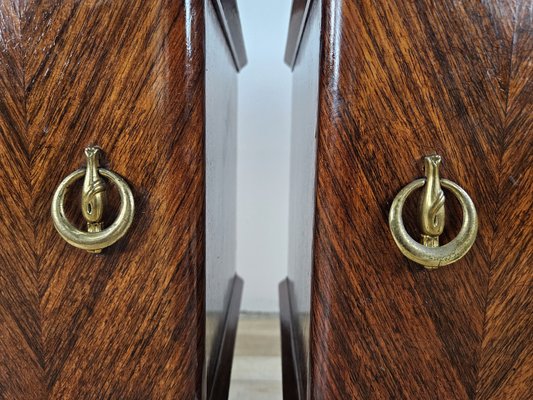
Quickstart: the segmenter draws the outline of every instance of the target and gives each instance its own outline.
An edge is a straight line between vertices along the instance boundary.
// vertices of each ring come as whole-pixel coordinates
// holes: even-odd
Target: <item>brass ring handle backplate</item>
[[[133,222],[134,210],[134,199],[130,188],[123,178],[117,174],[104,168],[99,168],[99,149],[95,147],[90,147],[85,150],[87,157],[87,169],[80,169],[70,174],[60,183],[53,196],[51,211],[52,218],[55,228],[63,239],[73,246],[90,252],[99,253],[103,249],[112,245],[125,235]],[[82,212],[87,221],[88,231],[82,231],[73,226],[66,216],[64,205],[66,195],[71,185],[84,176],[84,183],[82,197]],[[121,204],[117,218],[110,226],[104,229],[101,221],[105,204],[105,195],[106,188],[105,183],[101,176],[105,177],[116,186],[120,196]]]
[[[392,203],[389,215],[389,226],[395,242],[403,254],[409,259],[422,265],[428,269],[436,269],[442,266],[450,264],[460,259],[469,251],[476,239],[478,228],[478,219],[476,209],[470,197],[460,186],[453,182],[444,179],[440,180],[438,174],[438,167],[441,160],[439,156],[430,156],[425,158],[426,178],[419,179],[409,184],[400,191]],[[457,198],[461,205],[463,214],[463,222],[459,233],[452,241],[440,247],[438,237],[442,232],[444,225],[444,197],[441,186],[447,189]],[[419,217],[422,233],[421,244],[414,240],[405,229],[402,217],[403,206],[411,193],[419,188],[423,188],[419,210]]]

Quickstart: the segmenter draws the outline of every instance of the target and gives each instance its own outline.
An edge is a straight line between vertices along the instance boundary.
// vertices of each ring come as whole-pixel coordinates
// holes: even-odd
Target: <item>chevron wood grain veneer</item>
[[[215,231],[206,231],[206,211],[214,223],[234,217],[231,193],[233,164],[224,161],[223,173],[230,173],[213,186],[227,198],[220,210],[213,210],[206,196],[206,180],[214,179],[206,169],[206,161],[215,166],[222,162],[221,154],[205,148],[213,133],[229,139],[219,151],[232,155],[235,134],[235,65],[244,66],[243,51],[233,56],[219,20],[225,16],[219,2],[165,0],[141,1],[0,0],[0,399],[200,399],[212,390],[220,354],[228,352],[234,327],[226,326],[228,305],[237,313],[241,284],[234,276],[234,266],[227,256],[216,270],[209,260],[218,257],[214,252],[233,253],[217,245]],[[52,195],[60,180],[83,164],[83,147],[98,144],[106,154],[104,165],[123,176],[133,190],[136,206],[134,222],[127,236],[98,256],[67,245],[53,229],[50,213]],[[205,103],[208,77],[212,86],[220,79],[227,88],[224,107]],[[69,213],[80,223],[78,200],[73,194]],[[106,219],[112,222],[117,210],[117,193],[111,193],[111,209]],[[220,67],[214,75],[205,75],[206,64]],[[206,332],[206,306],[211,305],[208,324],[213,330]],[[223,243],[234,246],[231,229]],[[225,124],[213,127],[221,118]],[[208,367],[211,375],[205,384]]]
[[[532,4],[530,0],[444,1],[379,1],[295,0],[292,21],[300,26],[291,28],[286,60],[294,70],[290,258],[288,280],[281,285],[284,342],[285,398],[318,399],[524,399],[533,397],[532,218],[533,63]],[[402,187],[423,175],[423,156],[436,153],[443,157],[441,176],[459,183],[471,196],[479,212],[479,237],[470,252],[460,262],[429,272],[402,256],[391,237],[387,220],[392,200]],[[448,196],[445,243],[456,235],[463,217],[453,196]],[[416,237],[416,198],[403,214],[411,233]]]

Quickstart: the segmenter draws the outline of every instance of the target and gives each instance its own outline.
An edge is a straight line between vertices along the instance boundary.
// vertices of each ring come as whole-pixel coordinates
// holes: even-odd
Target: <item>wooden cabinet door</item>
[[[288,46],[287,60],[294,69],[293,104],[293,144],[290,265],[288,279],[281,287],[286,374],[285,384],[286,398],[335,399],[523,399],[533,398],[532,246],[531,240],[533,93],[532,1],[318,1],[294,1],[294,24]],[[479,217],[478,239],[468,254],[456,263],[430,272],[402,256],[392,239],[388,225],[389,207],[400,189],[423,174],[422,157],[437,153],[443,157],[441,176],[459,183],[473,198]],[[455,237],[462,220],[460,208],[447,192],[447,218],[444,243]],[[416,234],[416,198],[403,213],[412,235]]]
[[[206,22],[220,48],[209,56],[213,65],[220,63],[225,73],[220,77],[233,81],[236,70],[226,43],[211,2],[170,0],[134,1],[1,0],[0,13],[0,399],[205,399],[206,345],[210,351],[212,365],[218,362],[221,329],[206,338],[206,247],[221,252],[206,237],[206,162],[220,163],[219,153],[206,153],[206,135],[235,136],[231,122],[215,131],[205,120],[207,112],[215,111],[213,104],[206,109]],[[104,166],[123,176],[132,189],[136,208],[133,224],[125,237],[98,256],[70,246],[55,232],[50,215],[50,206],[54,190],[66,175],[83,165],[83,148],[94,143],[105,151]],[[207,285],[212,288],[211,303],[220,299],[216,326],[224,326],[234,266],[226,265],[210,274]],[[79,185],[72,189],[70,216],[79,222]],[[211,217],[216,221],[229,218],[223,213],[234,212],[229,201],[225,210],[212,210]],[[227,121],[235,120],[234,103],[220,106]],[[108,224],[116,216],[117,196],[111,191]],[[227,96],[234,96],[235,86],[230,84]]]

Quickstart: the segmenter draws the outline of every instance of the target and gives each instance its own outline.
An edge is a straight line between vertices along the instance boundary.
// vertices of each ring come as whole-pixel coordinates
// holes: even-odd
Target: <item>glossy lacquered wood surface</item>
[[[7,399],[201,399],[204,352],[204,294],[205,276],[204,199],[204,1],[7,1],[0,1],[0,222],[0,397]],[[69,173],[83,164],[83,148],[91,143],[101,146],[106,154],[106,166],[126,178],[134,193],[137,208],[133,225],[127,236],[100,255],[86,253],[65,243],[54,230],[50,216],[50,202],[56,186]]]
[[[308,398],[317,399],[525,399],[533,396],[531,293],[531,158],[533,118],[531,76],[533,72],[532,9],[531,1],[337,1],[323,0],[321,49],[317,158],[316,203],[309,354]],[[392,240],[387,223],[388,211],[393,198],[403,186],[423,175],[422,157],[436,152],[445,160],[440,176],[457,182],[469,193],[477,207],[480,224],[478,240],[463,260],[435,271],[427,271],[403,257]],[[461,223],[460,208],[448,192],[445,242],[455,235]],[[416,237],[416,198],[403,215]]]
[[[502,23],[506,38],[511,37],[512,44],[506,66],[509,70],[508,75],[504,76],[508,81],[504,112],[499,122],[499,152],[497,198],[496,222],[491,251],[489,276],[486,291],[486,302],[484,328],[478,367],[478,379],[476,389],[480,399],[505,399],[533,397],[533,298],[531,290],[533,286],[533,250],[532,243],[533,231],[532,194],[533,182],[533,28],[533,3],[529,1],[518,1],[507,5],[508,16]],[[499,12],[498,7],[492,7],[493,12]]]

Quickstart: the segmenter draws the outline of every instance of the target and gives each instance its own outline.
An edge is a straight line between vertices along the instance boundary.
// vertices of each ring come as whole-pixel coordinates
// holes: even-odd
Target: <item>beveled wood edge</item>
[[[287,65],[293,69],[297,59],[298,53],[310,10],[313,0],[293,0],[287,40],[285,54],[285,61]]]
[[[299,400],[304,398],[300,395],[303,386],[301,382],[295,355],[295,341],[293,321],[294,316],[291,304],[291,281],[287,278],[279,284],[280,327],[281,332],[282,368],[282,376],[283,400]]]
[[[242,296],[244,282],[238,275],[234,275],[230,298],[223,328],[221,342],[219,351],[217,355],[216,366],[213,376],[213,384],[208,388],[207,395],[210,400],[225,400],[229,397],[229,392],[233,359]]]
[[[247,63],[247,58],[238,8],[236,0],[212,0],[221,26],[232,55],[237,71],[240,71]]]

